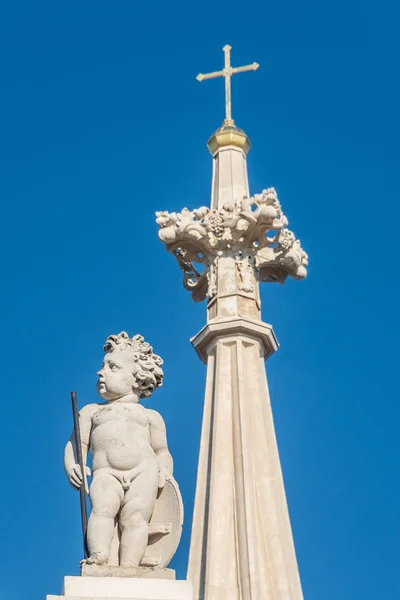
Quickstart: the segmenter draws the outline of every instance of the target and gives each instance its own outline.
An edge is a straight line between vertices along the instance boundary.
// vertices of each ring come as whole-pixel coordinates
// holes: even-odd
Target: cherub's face
[[[97,391],[102,398],[107,401],[111,401],[116,400],[133,392],[135,385],[135,377],[133,373],[133,359],[129,352],[118,349],[115,350],[105,355],[102,368],[98,373]]]

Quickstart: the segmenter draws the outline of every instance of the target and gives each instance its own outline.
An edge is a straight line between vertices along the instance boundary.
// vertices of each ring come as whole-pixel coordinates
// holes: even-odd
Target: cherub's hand
[[[158,488],[161,489],[165,486],[165,482],[171,478],[171,474],[168,472],[166,472],[160,471],[159,474],[158,484]]]
[[[79,464],[75,464],[69,471],[67,475],[70,483],[73,488],[77,490],[81,487],[82,483],[82,476],[81,469]],[[86,466],[85,468],[86,476],[87,477],[91,475],[90,467]],[[87,480],[86,481],[86,493],[88,493]]]

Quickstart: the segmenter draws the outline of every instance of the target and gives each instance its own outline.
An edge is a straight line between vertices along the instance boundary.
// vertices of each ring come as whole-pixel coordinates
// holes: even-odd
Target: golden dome
[[[247,136],[243,130],[236,127],[234,124],[224,123],[220,128],[215,131],[208,141],[207,145],[212,155],[214,155],[221,147],[228,146],[233,146],[241,148],[246,155],[250,149],[251,145]]]

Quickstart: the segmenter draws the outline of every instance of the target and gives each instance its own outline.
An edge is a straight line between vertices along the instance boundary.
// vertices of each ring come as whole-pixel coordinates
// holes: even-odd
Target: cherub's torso
[[[92,422],[90,438],[90,444],[93,456],[93,471],[102,468],[109,468],[126,471],[136,467],[145,459],[154,457],[154,452],[150,443],[149,411],[139,404],[133,403],[121,403],[115,402],[105,405],[93,405]]]

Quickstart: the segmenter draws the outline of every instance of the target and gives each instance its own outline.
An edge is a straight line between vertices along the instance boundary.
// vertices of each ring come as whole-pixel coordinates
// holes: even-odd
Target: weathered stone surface
[[[173,477],[173,461],[168,449],[164,421],[156,411],[145,408],[139,404],[139,398],[148,398],[163,381],[162,359],[154,353],[151,346],[139,335],[129,338],[126,332],[108,338],[104,347],[105,353],[103,365],[98,374],[98,392],[105,402],[87,405],[80,412],[79,418],[83,456],[85,461],[89,450],[93,455],[93,478],[90,488],[92,511],[89,519],[87,537],[90,555],[84,562],[83,573],[89,565],[136,567],[166,567],[173,555],[180,540],[183,519],[183,507],[178,485]],[[65,448],[65,469],[72,487],[78,488],[82,480],[80,467],[77,463],[74,433]]]
[[[218,286],[211,284],[213,273],[223,257],[231,256],[236,259],[240,282],[239,289],[250,293],[254,291],[253,270],[258,281],[277,282],[283,283],[288,276],[298,279],[304,279],[307,274],[308,257],[293,233],[287,228],[288,220],[282,211],[275,189],[270,188],[250,198],[243,193],[249,186],[242,185],[239,192],[232,191],[233,196],[220,204],[218,194],[218,203],[212,210],[205,207],[193,210],[185,208],[179,213],[156,212],[156,220],[160,228],[159,237],[169,251],[174,254],[184,274],[184,287],[190,291],[195,301],[211,298],[218,292]],[[222,154],[230,154],[233,162],[238,149],[226,148]],[[220,186],[223,181],[223,161],[217,170]],[[225,198],[227,185],[217,192]],[[245,170],[236,173],[236,177],[247,177]],[[221,162],[220,152],[215,160]]]
[[[213,156],[213,178],[211,208],[203,207],[192,211],[185,209],[178,213],[158,213],[159,236],[169,251],[175,255],[184,273],[184,284],[195,300],[207,299],[207,324],[191,341],[207,368],[207,378],[198,472],[187,579],[193,582],[195,600],[303,600],[274,427],[264,361],[279,348],[272,327],[262,322],[259,283],[265,281],[283,283],[289,275],[297,280],[306,278],[308,258],[293,234],[287,227],[288,223],[273,187],[251,197],[247,180],[246,153],[238,145],[218,145]]]
[[[128,567],[105,565],[100,565],[83,563],[81,566],[81,576],[86,577],[127,577],[132,578],[134,577],[141,578],[164,579],[175,580],[175,571],[172,569],[164,569],[157,567]]]
[[[222,330],[209,345],[204,345],[208,368],[198,472],[188,571],[188,578],[193,582],[195,600],[247,600],[251,598],[274,600],[301,600],[302,596],[276,440],[264,363],[264,348],[258,332],[249,329],[247,333],[237,333],[233,327],[231,337]]]

